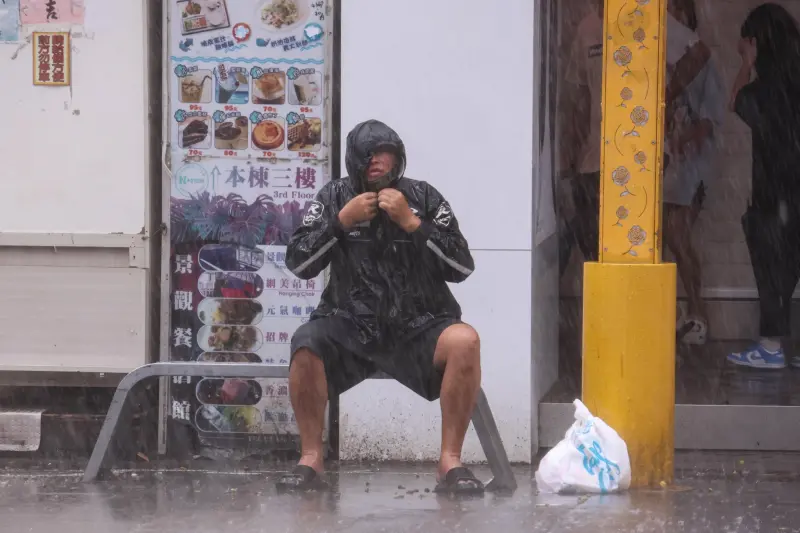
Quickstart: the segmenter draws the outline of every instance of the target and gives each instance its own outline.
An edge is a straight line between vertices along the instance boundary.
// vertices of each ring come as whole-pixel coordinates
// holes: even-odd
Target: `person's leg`
[[[375,364],[402,384],[429,401],[440,399],[442,415],[442,439],[436,492],[471,494],[484,492],[483,484],[461,463],[461,453],[465,435],[473,413],[481,380],[480,353],[480,338],[473,328],[457,319],[431,317],[409,330],[402,332],[397,342],[393,342],[387,356],[376,359]]]
[[[323,460],[324,456],[323,439],[325,410],[330,396],[342,393],[375,373],[375,368],[366,358],[366,347],[358,342],[358,328],[349,320],[343,317],[331,316],[313,320],[299,327],[292,338],[289,380],[289,393],[301,440],[301,457],[297,467],[308,467],[318,474],[324,471]],[[304,489],[314,481],[309,477],[310,471],[296,470],[279,481],[279,487],[293,489],[300,488]]]
[[[776,252],[774,274],[778,304],[775,312],[780,314],[780,318],[774,317],[777,327],[771,329],[770,333],[781,341],[791,336],[791,309],[794,292],[798,282],[800,271],[798,247],[800,243],[798,236],[799,229],[795,220],[791,220],[783,223],[779,222],[776,230],[777,236],[775,240],[779,243]]]
[[[706,189],[705,184],[701,181],[696,190],[690,208],[690,225],[693,227],[697,220],[704,204],[706,193]]]
[[[788,302],[787,311],[787,322],[791,325],[791,307],[795,290],[800,279],[800,221],[794,219],[790,228],[791,232],[789,235],[789,246],[791,246],[791,257],[790,264],[793,268],[791,270],[791,277],[787,280],[786,291],[786,297]],[[795,352],[791,357],[790,361],[791,367],[800,368],[800,353]],[[791,336],[791,330],[787,335]]]
[[[599,173],[580,174],[573,182],[573,196],[576,211],[574,221],[574,238],[582,252],[585,261],[598,261],[599,250]]]
[[[325,410],[328,399],[328,387],[324,364],[320,357],[307,348],[301,348],[294,355],[290,369],[289,382],[290,397],[301,439],[301,457],[298,464],[311,467],[318,472],[323,472],[323,435]]]
[[[744,351],[730,354],[727,359],[734,364],[753,367],[779,369],[786,366],[781,340],[789,332],[789,315],[787,306],[791,305],[791,299],[784,303],[783,289],[785,282],[787,265],[782,252],[784,246],[775,216],[751,209],[743,217],[743,226],[759,297],[760,327],[761,340]]]
[[[691,313],[692,304],[696,310],[696,314],[707,321],[708,315],[706,303],[702,296],[702,261],[696,250],[692,237],[694,226],[698,219],[705,197],[705,185],[701,182],[696,191],[691,205],[689,206],[686,218],[686,232],[692,267],[692,273],[688,274],[691,278],[692,293],[695,300],[694,304],[690,303],[690,313]]]
[[[480,352],[480,340],[476,331],[468,324],[454,324],[443,331],[439,337],[433,359],[434,367],[443,370],[440,398],[442,417],[442,440],[438,474],[441,479],[453,468],[461,466],[461,454],[465,435],[470,423],[481,381]]]
[[[558,252],[559,268],[559,280],[563,277],[564,273],[568,267],[572,252],[574,241],[574,233],[572,225],[575,223],[564,219],[558,219],[558,244],[559,248]]]
[[[692,224],[695,217],[692,206],[681,206],[673,204],[664,204],[664,242],[673,253],[678,271],[687,295],[689,317],[707,320],[707,315],[705,303],[702,297],[701,263],[692,241]]]
[[[787,301],[786,294],[787,279],[792,276],[793,266],[787,263],[788,255],[785,249],[784,231],[780,228],[776,217],[765,214],[756,214],[752,225],[746,234],[746,238],[759,295],[760,307],[760,334],[762,338],[778,341],[789,334],[789,311],[790,301]]]

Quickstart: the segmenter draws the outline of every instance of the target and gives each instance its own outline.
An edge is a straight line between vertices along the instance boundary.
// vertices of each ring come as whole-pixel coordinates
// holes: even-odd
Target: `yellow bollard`
[[[594,414],[602,418],[626,441],[631,461],[633,487],[657,486],[661,481],[671,483],[673,479],[675,380],[675,302],[676,272],[674,264],[614,264],[590,263],[585,266],[583,321],[583,401]]]
[[[606,0],[604,12],[604,49],[599,263],[586,263],[584,271],[583,345],[583,398],[587,407],[617,430],[628,445],[632,469],[632,488],[673,482],[674,430],[676,265],[661,263],[661,203],[666,55],[666,0]]]

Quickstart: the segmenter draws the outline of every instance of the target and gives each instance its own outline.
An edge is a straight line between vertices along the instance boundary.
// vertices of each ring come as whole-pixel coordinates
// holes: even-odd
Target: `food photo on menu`
[[[210,103],[214,84],[212,77],[212,72],[209,70],[198,70],[179,78],[179,98],[181,103]]]
[[[211,297],[234,298],[255,298],[262,294],[264,287],[264,282],[262,277],[256,274],[241,272],[205,272],[198,278],[198,290],[203,297],[207,298]]]
[[[215,148],[223,150],[246,150],[248,146],[249,130],[249,123],[247,118],[239,115],[238,117],[230,118],[216,124],[214,135],[214,144]]]
[[[210,127],[209,129],[210,118],[206,116],[201,117],[189,117],[178,124],[178,131],[180,144],[181,148],[204,149],[210,148],[211,144]]]
[[[303,118],[289,127],[288,138],[288,149],[291,151],[319,151],[321,145],[322,133],[322,121],[318,118]]]
[[[198,316],[203,324],[210,325],[256,325],[263,319],[263,307],[261,303],[253,299],[204,298],[198,306]]]
[[[203,404],[222,405],[234,405],[241,406],[257,404],[261,400],[263,393],[260,385],[256,380],[233,379],[207,378],[198,382],[195,393],[198,400]]]
[[[254,126],[252,134],[252,142],[255,149],[267,151],[277,151],[283,149],[285,137],[285,130],[283,118],[279,117],[263,120]]]
[[[262,73],[257,77],[253,76],[253,103],[263,105],[283,105],[285,102],[286,88],[286,74],[282,71],[271,71]]]
[[[214,70],[214,74],[216,81],[216,101],[222,104],[241,105],[249,102],[249,87],[248,76],[245,68],[241,67],[237,67],[220,63]]]
[[[321,104],[321,92],[322,82],[320,73],[316,72],[312,74],[301,74],[291,81],[291,88],[289,92],[289,103],[293,105],[312,106],[316,106]]]
[[[260,330],[255,327],[249,326],[238,326],[223,325],[219,326],[203,326],[198,333],[197,341],[201,349],[206,352],[241,352],[246,353],[257,352],[263,344],[263,336]]]
[[[268,31],[277,32],[284,32],[293,30],[303,24],[310,14],[310,7],[308,2],[302,2],[295,0],[268,0],[262,3],[259,9],[260,20]]]
[[[228,28],[230,24],[227,7],[226,0],[178,0],[178,5],[181,15],[181,31],[183,35],[189,35],[203,32]]]
[[[247,247],[233,244],[209,244],[202,247],[198,254],[198,262],[203,270],[207,272],[254,272],[263,267],[265,260],[264,253],[261,249]]]
[[[258,433],[261,427],[262,418],[258,409],[251,406],[231,406],[203,405],[196,411],[195,422],[198,429],[202,432],[229,433]]]

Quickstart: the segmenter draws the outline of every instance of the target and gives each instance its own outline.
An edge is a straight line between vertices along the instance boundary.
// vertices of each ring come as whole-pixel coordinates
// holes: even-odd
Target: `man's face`
[[[375,152],[371,158],[366,172],[368,181],[374,181],[379,179],[387,174],[395,167],[397,160],[396,155],[390,152],[378,151],[380,152]]]

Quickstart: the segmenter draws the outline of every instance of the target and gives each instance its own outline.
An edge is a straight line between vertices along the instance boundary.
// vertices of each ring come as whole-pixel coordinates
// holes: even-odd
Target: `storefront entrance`
[[[786,368],[753,368],[731,364],[727,355],[748,349],[763,333],[759,327],[760,306],[750,253],[741,222],[750,202],[753,160],[750,126],[729,108],[729,99],[743,61],[738,50],[742,24],[761,2],[747,1],[731,3],[718,0],[671,0],[669,11],[711,54],[676,106],[667,109],[672,125],[664,144],[673,161],[687,161],[664,171],[665,200],[676,204],[687,220],[674,216],[664,230],[674,232],[666,240],[664,260],[676,261],[676,250],[684,262],[698,258],[693,268],[678,264],[681,277],[697,276],[699,283],[678,281],[679,322],[676,326],[676,447],[684,449],[773,450],[800,450],[800,370],[791,367],[792,355],[800,355],[800,309],[794,299],[791,335],[782,340]],[[600,116],[602,63],[602,23],[597,0],[542,0],[539,5],[540,50],[536,50],[542,66],[538,87],[540,126],[535,207],[543,213],[548,196],[552,196],[557,228],[551,236],[535,242],[534,279],[534,335],[534,382],[539,388],[539,446],[550,447],[560,440],[572,419],[572,400],[581,396],[582,263],[587,259],[587,238],[591,242],[592,181],[599,168],[590,137],[600,131],[592,122]],[[708,126],[706,144],[697,143],[704,156],[691,158],[675,145],[690,137],[681,133],[700,123]],[[778,1],[795,20],[800,17],[800,7],[793,2]],[[687,35],[677,30],[669,30],[668,48]],[[690,324],[699,316],[703,327]]]

